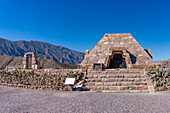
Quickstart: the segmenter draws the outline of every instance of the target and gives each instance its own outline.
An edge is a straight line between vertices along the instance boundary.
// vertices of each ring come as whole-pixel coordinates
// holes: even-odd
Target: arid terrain
[[[23,65],[23,57],[18,57],[8,56],[4,56],[0,55],[0,69],[6,68],[6,66],[13,67],[22,67]],[[48,68],[60,69],[67,68],[76,68],[76,67],[75,65],[67,64],[56,62],[52,60],[48,59],[38,59],[38,64],[41,66],[39,67],[43,69]]]

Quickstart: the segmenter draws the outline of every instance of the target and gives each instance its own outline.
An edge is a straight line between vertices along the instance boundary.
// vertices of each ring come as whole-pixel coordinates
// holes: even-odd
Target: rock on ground
[[[21,113],[25,112],[32,113],[48,113],[52,112],[59,113],[170,113],[170,91],[163,92],[159,92],[155,94],[141,93],[111,93],[89,92],[68,92],[60,91],[40,90],[36,90],[17,88],[4,87],[0,87],[0,113]]]

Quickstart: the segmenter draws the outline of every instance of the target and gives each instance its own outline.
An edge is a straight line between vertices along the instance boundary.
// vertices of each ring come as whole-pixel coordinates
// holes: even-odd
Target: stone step
[[[99,75],[145,75],[142,73],[89,73],[86,75],[96,75],[94,74]]]
[[[144,71],[140,69],[106,69],[102,71],[97,71],[93,70],[88,72],[89,73],[104,73],[106,74],[111,73],[115,73],[113,74],[118,73],[144,73]]]
[[[120,93],[149,93],[149,91],[147,90],[101,90],[103,91],[100,90],[98,91],[90,91],[93,92],[107,92]]]
[[[87,76],[87,78],[145,78],[145,75],[141,74],[89,74],[85,76]]]
[[[91,91],[98,91],[111,90],[148,90],[148,86],[146,85],[135,85],[131,86],[85,86]]]
[[[86,86],[123,86],[136,85],[147,85],[147,82],[88,82],[83,84]]]
[[[84,80],[87,82],[146,82],[146,78],[89,78]]]

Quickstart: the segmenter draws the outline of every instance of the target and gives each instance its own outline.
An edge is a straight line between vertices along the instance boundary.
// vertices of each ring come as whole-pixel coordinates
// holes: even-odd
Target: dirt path
[[[170,113],[170,91],[153,94],[135,93],[108,93],[86,92],[67,92],[57,91],[35,90],[31,90],[18,88],[0,87],[0,112],[3,113],[9,113],[14,112],[21,113],[25,112],[34,113],[48,113],[52,112],[59,113]]]

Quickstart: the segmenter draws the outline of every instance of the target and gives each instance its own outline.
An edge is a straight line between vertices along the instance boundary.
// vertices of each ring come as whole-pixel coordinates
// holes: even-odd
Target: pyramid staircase
[[[142,93],[140,92],[147,93],[154,93],[153,85],[152,84],[148,76],[144,74],[144,71],[139,69],[134,70],[122,69],[107,69],[107,70],[99,72],[100,71],[92,71],[87,74],[87,79],[86,77],[85,82],[84,84],[86,88],[90,91],[94,91],[109,92],[133,92]]]

